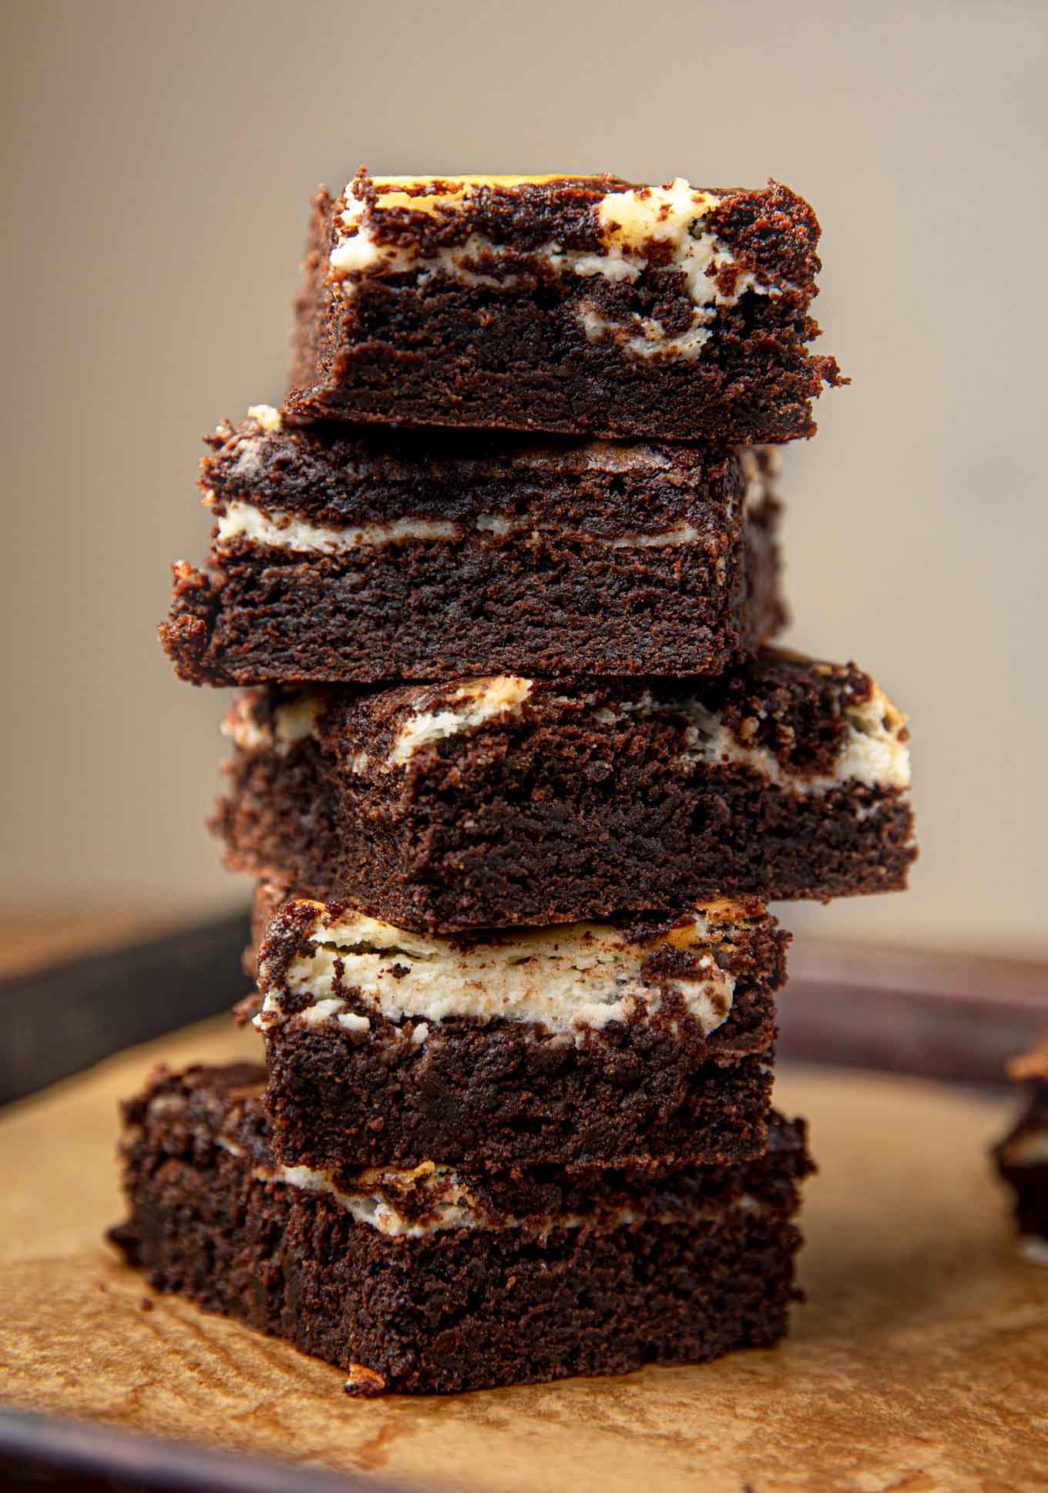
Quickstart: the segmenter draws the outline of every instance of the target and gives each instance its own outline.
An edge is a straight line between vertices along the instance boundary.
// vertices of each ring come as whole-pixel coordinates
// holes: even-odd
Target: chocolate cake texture
[[[584,1374],[625,1372],[649,1362],[699,1362],[747,1346],[769,1346],[783,1335],[794,1289],[798,1184],[810,1170],[803,1124],[773,1117],[766,1154],[747,1164],[646,1173],[604,1172],[569,1177],[555,1168],[495,1178],[430,1162],[404,1171],[313,1170],[285,1166],[272,1154],[261,1099],[264,1076],[259,1068],[240,1067],[156,1073],[145,1091],[126,1106],[123,1150],[129,1217],[110,1238],[157,1290],[176,1293],[340,1367],[353,1394],[456,1391]]]
[[[441,938],[415,934],[341,907],[293,897],[279,906],[265,930],[258,958],[258,997],[246,1007],[265,1039],[268,1076],[266,1102],[275,1154],[288,1165],[412,1167],[430,1159],[497,1170],[523,1165],[639,1165],[670,1160],[726,1162],[755,1157],[765,1145],[775,1023],[774,993],[784,981],[787,936],[757,902],[715,902],[684,914]]]
[[[776,633],[785,617],[778,581],[778,503],[773,491],[773,453],[767,449],[695,448],[573,440],[543,443],[476,432],[371,432],[333,424],[296,429],[274,409],[256,407],[246,422],[218,426],[200,481],[215,521],[207,567],[176,565],[174,607],[160,635],[180,674],[194,683],[377,682],[531,670],[540,674],[717,673]]]
[[[869,676],[853,665],[828,664],[777,650],[769,650],[715,679],[667,680],[488,678],[366,692],[343,689],[249,692],[236,704],[225,726],[236,747],[213,825],[225,841],[229,866],[327,901],[343,901],[404,929],[436,931],[570,921],[730,895],[819,899],[902,888],[914,854],[906,720]]]
[[[775,181],[758,190],[698,188],[679,178],[662,187],[631,183],[612,176],[373,178],[363,167],[336,199],[323,190],[316,200],[299,306],[297,340],[287,408],[292,417],[533,431],[684,441],[781,442],[814,433],[811,404],[823,385],[842,382],[836,361],[808,350],[819,330],[809,311],[817,286],[819,224],[809,204]]]

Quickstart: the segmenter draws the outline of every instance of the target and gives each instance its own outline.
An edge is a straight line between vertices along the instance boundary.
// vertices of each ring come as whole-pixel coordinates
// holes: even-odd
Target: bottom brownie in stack
[[[699,1362],[743,1346],[771,1346],[785,1331],[800,1236],[792,1221],[798,1206],[798,1183],[810,1170],[803,1124],[772,1115],[765,1155],[743,1164],[644,1171],[538,1168],[494,1174],[426,1162],[411,1169],[319,1170],[279,1164],[269,1147],[261,1068],[242,1066],[157,1073],[144,1093],[126,1106],[124,1150],[130,1217],[111,1237],[159,1290],[177,1292],[346,1370],[350,1393],[441,1392],[634,1369],[645,1362]]]

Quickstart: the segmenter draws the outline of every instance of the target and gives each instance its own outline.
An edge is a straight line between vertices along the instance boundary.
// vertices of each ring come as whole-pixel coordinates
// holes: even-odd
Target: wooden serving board
[[[0,1115],[0,1161],[7,1225],[0,1238],[0,1374],[6,1404],[64,1416],[417,1488],[523,1493],[707,1490],[711,1493],[853,1493],[1014,1490],[1048,1487],[1048,1272],[1019,1261],[986,1150],[1005,1123],[1010,1101],[913,1079],[787,1065],[777,1084],[781,1107],[809,1116],[820,1173],[808,1186],[802,1278],[808,1297],[783,1348],[735,1355],[716,1364],[443,1398],[350,1401],[339,1372],[173,1298],[155,1297],[99,1240],[121,1211],[113,1155],[116,1099],[135,1091],[153,1061],[224,1060],[255,1050],[253,1037],[218,1019],[133,1050]]]

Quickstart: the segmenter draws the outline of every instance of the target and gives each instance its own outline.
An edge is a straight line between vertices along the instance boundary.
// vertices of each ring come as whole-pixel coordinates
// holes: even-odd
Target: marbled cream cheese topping
[[[357,1172],[316,1169],[301,1165],[285,1165],[273,1161],[253,1167],[253,1177],[261,1182],[329,1196],[357,1222],[390,1237],[416,1239],[451,1229],[524,1229],[541,1237],[556,1229],[598,1228],[606,1230],[643,1221],[671,1220],[672,1214],[641,1215],[627,1205],[599,1203],[584,1213],[552,1213],[523,1217],[486,1206],[465,1180],[451,1167],[428,1161],[413,1168],[371,1168]],[[164,1094],[154,1097],[149,1106],[150,1117],[186,1110],[187,1100],[182,1094]],[[230,1155],[243,1161],[248,1154],[237,1140],[219,1135],[215,1143]],[[743,1193],[728,1204],[734,1211],[759,1212],[765,1205]],[[397,1200],[407,1194],[414,1194],[414,1208],[398,1208]],[[724,1210],[715,1204],[711,1211],[718,1214]]]
[[[417,1238],[446,1229],[491,1227],[487,1214],[478,1208],[469,1190],[451,1169],[428,1163],[410,1172],[389,1171],[388,1179],[395,1186],[421,1186],[434,1194],[432,1204],[422,1219],[406,1216],[382,1194],[340,1189],[334,1173],[302,1166],[275,1165],[255,1172],[260,1180],[287,1185],[304,1191],[326,1193],[351,1214],[355,1221],[371,1226],[387,1236]],[[504,1227],[516,1224],[518,1220],[505,1218]]]
[[[749,746],[696,698],[682,702],[687,721],[685,761],[688,766],[722,763],[746,767],[769,782],[802,793],[820,793],[851,782],[871,787],[903,789],[910,787],[911,775],[906,718],[876,684],[868,699],[843,707],[846,735],[831,774],[802,774],[784,767],[774,753],[764,746]],[[741,726],[744,734],[756,735],[757,721],[745,719]]]
[[[308,554],[334,555],[372,548],[393,547],[416,543],[451,543],[486,535],[527,540],[546,534],[569,542],[593,544],[614,550],[688,546],[707,542],[699,529],[688,522],[649,532],[629,532],[612,537],[561,523],[548,524],[533,516],[516,519],[495,513],[478,515],[468,522],[408,514],[389,521],[360,524],[316,524],[283,509],[236,496],[221,503],[216,519],[216,542],[219,549],[238,543]],[[512,457],[516,466],[535,469],[562,464],[582,471],[625,472],[665,472],[673,466],[669,454],[646,444],[591,441],[568,453],[543,447],[524,447]],[[253,405],[247,412],[262,431],[233,433],[230,426],[219,426],[217,433],[228,439],[232,474],[248,484],[263,470],[266,438],[282,431],[282,413],[269,405]],[[748,466],[742,461],[748,489],[764,491],[759,465]],[[483,457],[463,462],[465,483],[486,470]],[[216,494],[208,489],[203,502],[214,507]],[[406,463],[401,476],[410,474]]]
[[[264,722],[258,719],[247,696],[238,698],[221,723],[221,732],[242,751],[271,750],[282,756],[287,755],[294,746],[311,735],[323,706],[321,696],[304,691],[277,707],[270,718]]]
[[[734,978],[716,961],[717,948],[731,938],[731,903],[695,911],[672,926],[636,943],[612,924],[580,924],[524,930],[485,942],[469,943],[411,933],[364,915],[307,902],[316,911],[306,950],[275,975],[265,957],[259,967],[264,1003],[256,1022],[261,1030],[290,1019],[312,1023],[334,1018],[349,1031],[368,1031],[373,1015],[399,1025],[408,1019],[427,1024],[414,1029],[413,1041],[425,1042],[429,1025],[457,1017],[538,1024],[553,1033],[575,1036],[610,1023],[653,1019],[671,1000],[674,1020],[681,1001],[689,1017],[707,1034],[727,1020],[734,994]],[[661,947],[691,955],[682,973],[650,979],[644,971],[645,960]],[[295,1012],[304,996],[310,1004]]]
[[[844,738],[831,773],[804,773],[784,765],[770,748],[754,743],[760,720],[745,717],[737,730],[727,727],[718,712],[709,709],[698,697],[662,701],[649,691],[619,705],[594,706],[593,720],[610,725],[622,717],[667,713],[681,717],[685,724],[684,748],[679,765],[684,773],[706,766],[740,766],[771,784],[798,794],[817,794],[851,784],[906,791],[912,781],[906,717],[874,682],[867,698],[843,706]],[[406,766],[425,746],[476,730],[494,720],[520,714],[534,694],[535,681],[520,676],[499,675],[454,686],[436,708],[419,708],[404,721],[382,761],[374,763],[366,751],[349,757],[350,769],[361,774],[373,767],[392,771]],[[282,754],[310,734],[321,708],[320,699],[306,691],[278,708],[271,723],[257,721],[248,699],[240,699],[223,722],[223,732],[244,751],[274,748]]]
[[[619,707],[602,707],[594,711],[595,720],[610,722],[625,714],[677,713],[686,721],[685,749],[681,765],[687,771],[699,765],[741,765],[768,781],[800,793],[817,793],[852,782],[874,787],[904,789],[910,785],[910,760],[905,717],[875,683],[868,699],[844,707],[846,738],[830,775],[803,774],[786,768],[768,747],[748,745],[745,736],[755,736],[758,721],[743,721],[741,738],[696,697],[670,701],[660,700],[649,692]],[[468,730],[523,703],[534,688],[534,681],[498,676],[463,687],[463,708],[453,703],[440,713],[442,739]],[[420,747],[437,738],[429,734],[424,724],[432,718],[424,711],[403,727],[386,765],[403,766]],[[476,690],[491,705],[482,715],[470,707]],[[353,763],[360,772],[369,765],[363,753]]]
[[[498,717],[517,714],[531,695],[533,688],[533,681],[518,676],[500,675],[470,681],[452,691],[445,706],[435,710],[416,713],[399,731],[389,755],[390,765],[397,766],[407,762],[420,748],[463,732],[468,732]]]
[[[360,278],[415,272],[420,284],[437,275],[468,284],[504,288],[516,282],[524,258],[541,264],[554,274],[585,278],[600,277],[611,283],[633,283],[645,272],[679,275],[693,306],[691,326],[671,333],[657,319],[634,313],[614,317],[583,296],[576,309],[580,325],[589,341],[612,341],[629,357],[671,356],[691,360],[701,356],[717,307],[735,305],[743,293],[777,294],[787,287],[759,280],[748,270],[736,274],[729,290],[720,289],[719,272],[736,264],[730,248],[702,224],[723,195],[694,188],[682,177],[662,186],[642,186],[605,194],[592,208],[597,250],[568,249],[554,239],[525,253],[472,232],[462,243],[424,251],[421,241],[403,237],[387,242],[377,230],[386,211],[442,216],[461,211],[479,187],[512,189],[523,185],[578,180],[570,177],[466,177],[442,178],[376,178],[374,201],[357,195],[360,182],[350,181],[339,202],[330,265],[345,297],[352,298]]]
[[[336,555],[360,550],[420,543],[455,543],[488,535],[525,541],[545,535],[568,542],[628,550],[709,544],[709,537],[687,520],[660,530],[630,531],[609,537],[581,523],[548,522],[540,512],[518,516],[495,513],[454,520],[409,513],[384,522],[318,524],[264,499],[239,496],[217,502],[214,490],[205,490],[204,504],[217,508],[215,537],[218,549],[243,544],[307,554]],[[633,474],[638,479],[670,473],[669,481],[678,487],[686,484],[672,475],[673,458],[664,450],[643,442],[618,443],[593,440],[568,449],[525,443],[512,452],[512,467],[563,476],[567,480],[593,472]],[[282,412],[268,405],[253,405],[247,414],[261,429],[237,429],[224,422],[215,431],[226,442],[224,457],[238,483],[249,486],[267,472],[267,441],[283,430]],[[775,458],[769,449],[737,449],[744,480],[743,512],[771,490]],[[458,459],[464,485],[504,472],[505,462],[482,455]],[[391,453],[384,453],[385,466],[403,481],[418,481],[417,463],[399,462]],[[348,461],[344,468],[348,475],[363,475]],[[457,459],[445,456],[444,464],[453,470]],[[733,499],[726,510],[731,517],[736,513]]]

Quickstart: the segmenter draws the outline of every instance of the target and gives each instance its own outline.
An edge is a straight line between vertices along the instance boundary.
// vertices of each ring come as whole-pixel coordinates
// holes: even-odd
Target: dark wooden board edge
[[[0,980],[0,1009],[4,1016],[4,1042],[0,1046],[0,1104],[8,1103],[86,1069],[114,1053],[230,1008],[251,988],[241,969],[241,958],[250,936],[247,911],[212,922],[197,924],[149,940],[105,950]]]
[[[0,1488],[62,1489],[62,1493],[188,1493],[373,1493],[390,1485],[357,1475],[344,1475],[204,1448],[196,1445],[24,1411],[0,1409]]]
[[[779,1058],[918,1076],[954,1083],[984,1086],[1004,1085],[1008,1060],[1028,1050],[1048,1024],[1048,965],[1038,962],[944,955],[933,952],[797,939],[791,951],[789,980],[780,1002]]]

